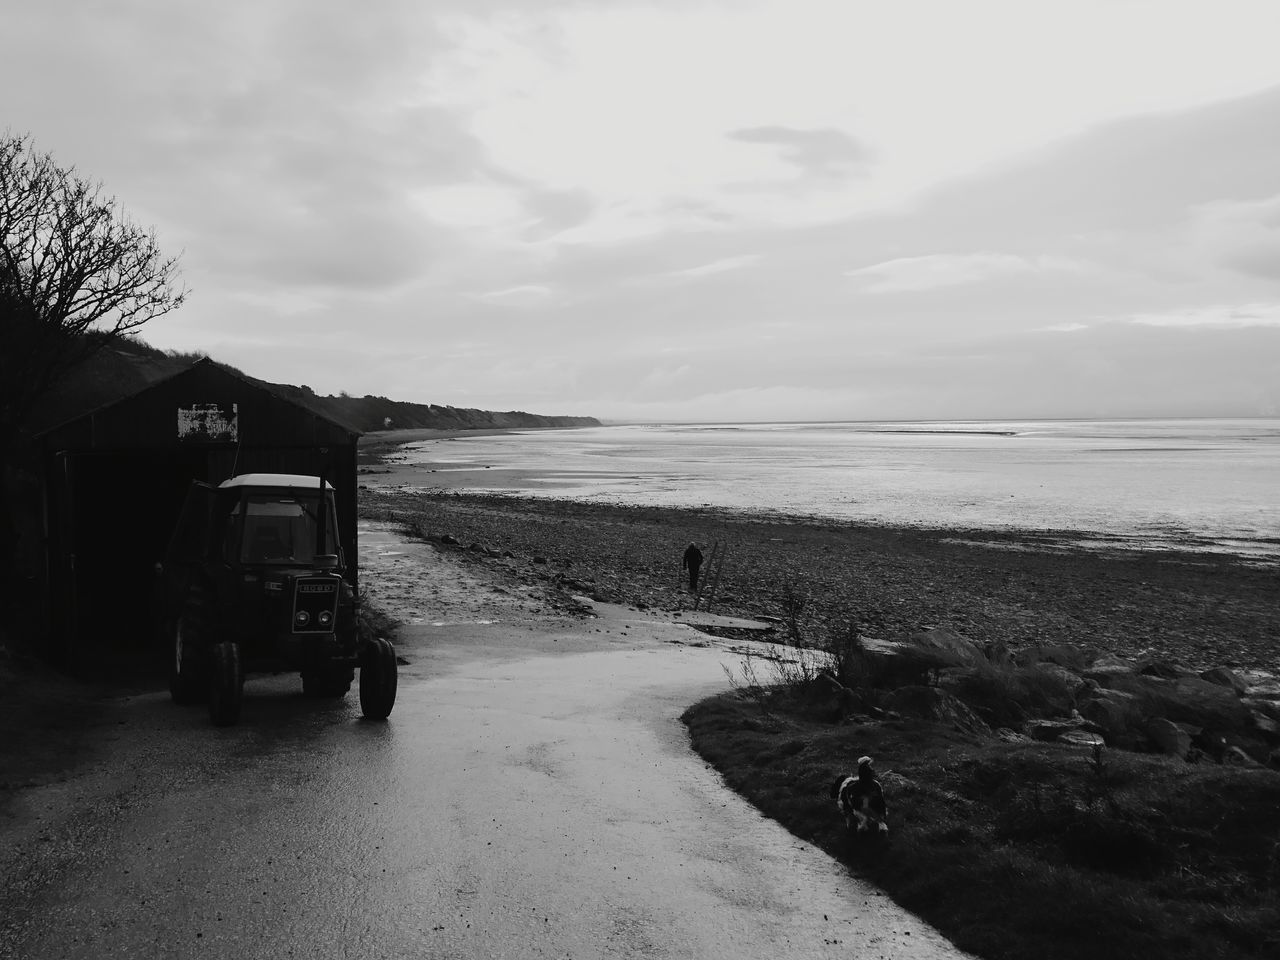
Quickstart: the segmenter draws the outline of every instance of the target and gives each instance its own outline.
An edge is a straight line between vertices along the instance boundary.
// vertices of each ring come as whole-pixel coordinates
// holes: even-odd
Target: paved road
[[[959,957],[936,933],[741,801],[690,751],[678,716],[687,704],[726,685],[724,668],[736,659],[725,646],[690,646],[702,636],[680,625],[609,607],[585,624],[553,619],[519,591],[496,592],[422,547],[401,544],[385,531],[366,527],[361,538],[372,591],[415,623],[403,633],[400,695],[389,723],[364,722],[355,701],[317,705],[300,697],[295,677],[251,679],[240,726],[211,728],[201,709],[177,709],[159,692],[120,703],[118,733],[98,763],[75,780],[29,792],[27,818],[7,834],[1,861],[11,870],[0,889],[0,958],[166,957],[551,958]]]

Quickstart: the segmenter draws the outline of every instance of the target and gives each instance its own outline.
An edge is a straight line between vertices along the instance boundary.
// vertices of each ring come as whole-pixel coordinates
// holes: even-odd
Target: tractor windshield
[[[324,509],[329,511],[325,522],[326,548],[320,551],[315,550],[318,525],[317,512],[321,504],[318,497],[285,498],[267,494],[247,494],[236,503],[231,512],[229,522],[240,530],[238,554],[227,559],[250,564],[311,565],[317,553],[337,554],[336,520],[331,501],[324,501]],[[236,538],[230,537],[226,543],[234,553]]]

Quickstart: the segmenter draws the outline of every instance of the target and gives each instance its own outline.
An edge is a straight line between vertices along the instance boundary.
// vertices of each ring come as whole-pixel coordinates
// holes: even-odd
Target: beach
[[[484,468],[437,473],[429,466],[395,462],[393,437],[385,437],[381,450],[393,457],[362,467],[361,512],[366,518],[395,522],[504,580],[665,611],[694,608],[681,568],[681,554],[694,541],[710,560],[715,547],[723,562],[705,564],[701,609],[780,622],[793,612],[806,640],[851,624],[864,635],[893,640],[943,625],[983,644],[1004,644],[1013,652],[1040,644],[1063,644],[1100,652],[1155,657],[1202,669],[1217,665],[1280,671],[1280,574],[1275,565],[1221,553],[1083,548],[1069,531],[967,530],[845,522],[714,509],[643,506],[468,491],[483,484]]]

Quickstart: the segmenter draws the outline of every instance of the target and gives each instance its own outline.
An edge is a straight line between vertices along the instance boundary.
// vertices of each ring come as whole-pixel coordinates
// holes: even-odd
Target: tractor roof
[[[248,488],[256,488],[260,487],[317,490],[321,481],[318,476],[266,473],[250,473],[236,476],[224,481],[219,485],[219,489]],[[334,490],[333,486],[326,481],[324,486],[328,490]]]

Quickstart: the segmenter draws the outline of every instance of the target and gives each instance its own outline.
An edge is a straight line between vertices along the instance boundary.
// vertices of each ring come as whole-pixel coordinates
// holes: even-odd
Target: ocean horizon
[[[400,459],[429,468],[455,488],[622,504],[712,508],[782,516],[964,530],[1078,533],[1082,545],[1225,552],[1280,563],[1280,418],[829,421],[788,422],[626,423],[562,430],[522,430],[504,434],[415,442],[404,447]]]

